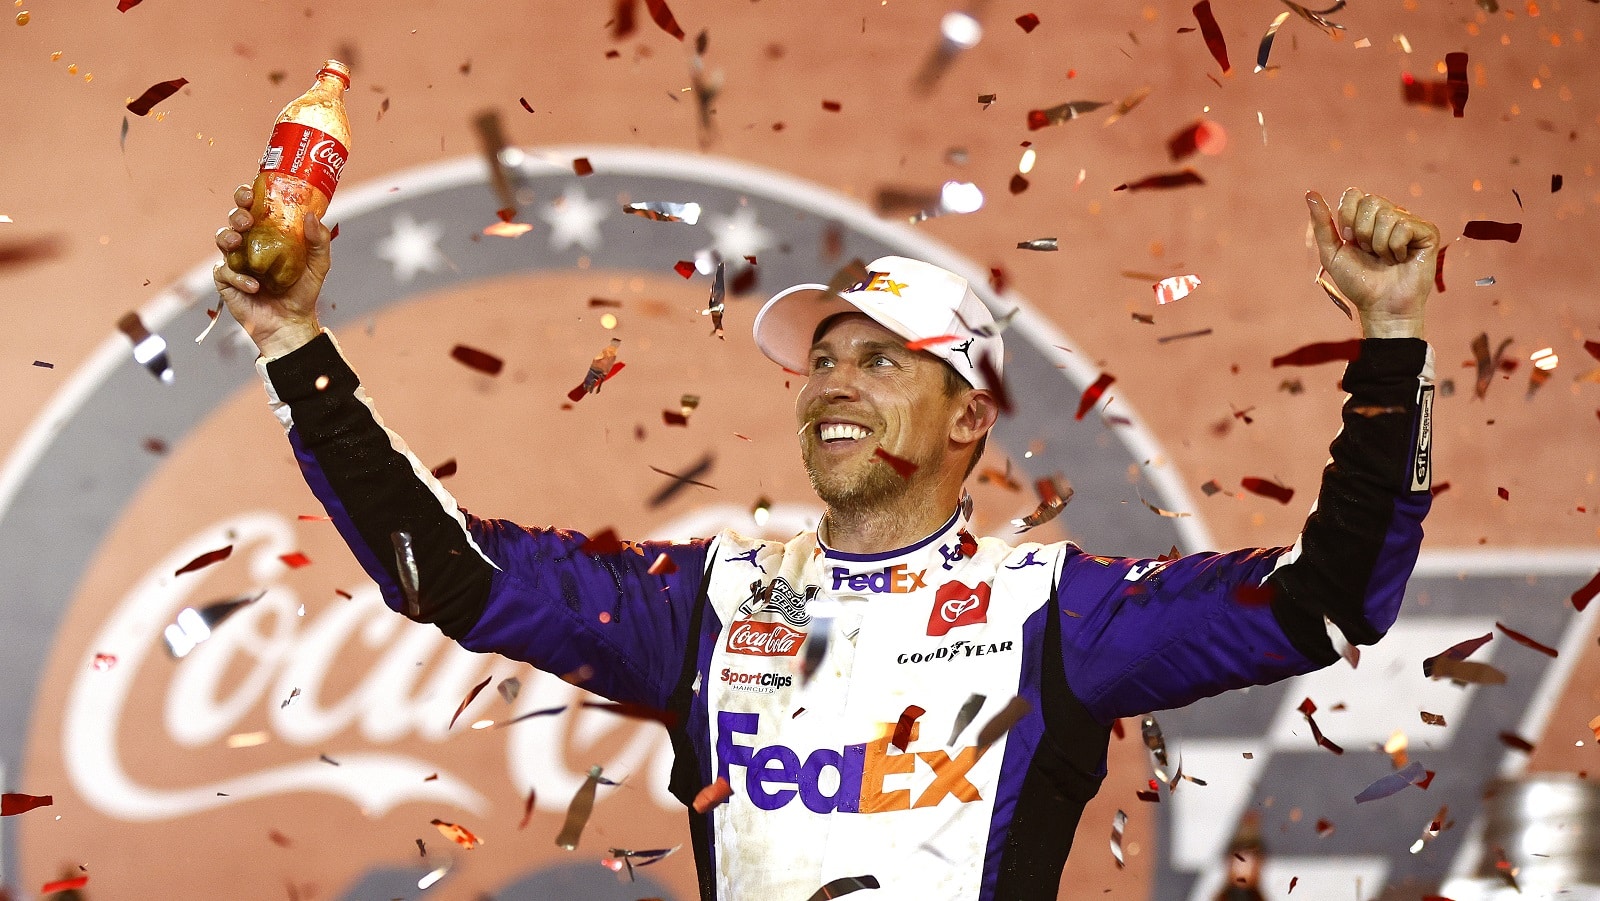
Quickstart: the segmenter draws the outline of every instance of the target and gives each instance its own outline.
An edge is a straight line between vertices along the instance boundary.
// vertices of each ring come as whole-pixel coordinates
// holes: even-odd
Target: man
[[[1153,561],[1090,556],[1069,543],[1012,545],[966,532],[961,485],[999,411],[991,379],[1003,374],[1003,339],[964,279],[924,263],[890,256],[872,263],[867,278],[836,296],[813,284],[774,296],[755,321],[755,342],[773,360],[808,375],[796,405],[804,463],[827,510],[818,530],[781,543],[724,534],[683,544],[643,542],[616,552],[584,552],[585,536],[467,515],[379,418],[330,336],[319,331],[315,302],[330,264],[327,228],[309,222],[309,272],[282,297],[263,296],[252,279],[218,265],[217,289],[263,354],[257,365],[309,483],[392,608],[436,626],[470,650],[501,653],[558,674],[584,673],[584,686],[606,697],[668,711],[676,756],[670,789],[688,806],[702,898],[804,901],[867,886],[889,899],[1054,899],[1078,818],[1102,781],[1112,721],[1309,671],[1338,660],[1331,634],[1359,644],[1375,642],[1393,622],[1422,537],[1420,524],[1429,506],[1430,349],[1419,338],[1439,242],[1437,229],[1379,197],[1350,189],[1332,211],[1314,191],[1306,196],[1324,269],[1359,310],[1365,338],[1343,381],[1350,395],[1315,510],[1294,546]],[[251,190],[243,186],[217,247],[230,251],[250,224]],[[725,804],[693,803],[721,778],[733,789]]]

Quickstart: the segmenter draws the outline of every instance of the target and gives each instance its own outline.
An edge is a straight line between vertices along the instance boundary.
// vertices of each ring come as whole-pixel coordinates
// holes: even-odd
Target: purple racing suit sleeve
[[[1376,643],[1394,622],[1423,537],[1421,523],[1431,504],[1431,349],[1420,339],[1363,339],[1359,357],[1346,368],[1342,429],[1333,442],[1315,506],[1294,546],[1196,554],[1169,561],[1098,557],[1076,553],[1068,557],[1061,575],[1062,647],[1066,678],[1071,690],[1100,722],[1175,707],[1234,688],[1268,683],[1323,667],[1340,658],[1330,638],[1329,622],[1353,645]]]
[[[273,361],[258,361],[276,415],[285,427],[303,475],[366,572],[376,581],[388,606],[436,627],[471,651],[499,653],[561,676],[612,700],[664,708],[680,676],[688,644],[691,615],[702,588],[709,543],[623,542],[620,549],[585,551],[586,536],[568,530],[527,528],[508,521],[481,519],[465,512],[381,419],[330,334],[325,333],[298,350]],[[415,605],[408,604],[394,536],[408,535],[415,564]],[[669,563],[652,567],[663,554]]]

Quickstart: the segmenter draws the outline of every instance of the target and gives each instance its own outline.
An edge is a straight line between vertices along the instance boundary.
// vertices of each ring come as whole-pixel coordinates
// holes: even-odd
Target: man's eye
[[[877,366],[884,365],[892,366],[896,364],[892,359],[880,354],[875,356],[871,361],[871,365]]]
[[[812,360],[811,367],[814,370],[828,367],[832,365],[831,359],[824,357],[817,357]]]

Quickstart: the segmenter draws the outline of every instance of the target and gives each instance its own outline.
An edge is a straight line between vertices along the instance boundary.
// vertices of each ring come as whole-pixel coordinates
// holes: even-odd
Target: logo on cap
[[[867,291],[887,292],[899,297],[903,288],[907,287],[907,283],[896,282],[891,278],[889,273],[868,271],[866,278],[849,287],[844,293],[849,293]]]

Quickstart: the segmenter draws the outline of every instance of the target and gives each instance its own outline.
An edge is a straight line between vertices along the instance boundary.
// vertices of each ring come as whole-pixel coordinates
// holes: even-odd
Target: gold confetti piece
[[[1428,725],[1441,726],[1446,726],[1447,724],[1443,715],[1431,713],[1426,711],[1420,711],[1420,715],[1423,722]]]
[[[602,780],[602,767],[592,766],[584,782],[570,801],[563,827],[554,842],[557,846],[567,851],[575,850],[581,839],[582,833],[592,813],[598,786]]]
[[[436,818],[430,822],[448,839],[468,850],[472,850],[484,842],[465,827]]]
[[[679,222],[692,225],[697,224],[703,209],[698,203],[660,202],[634,202],[623,206],[621,211],[654,221],[667,222]]]

